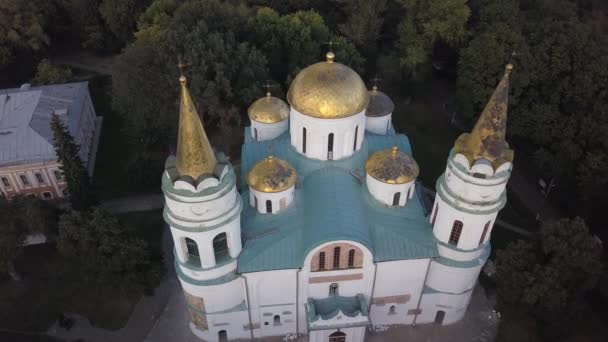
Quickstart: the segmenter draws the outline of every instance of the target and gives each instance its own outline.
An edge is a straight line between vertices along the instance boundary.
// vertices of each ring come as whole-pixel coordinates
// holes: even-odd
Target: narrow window
[[[461,233],[462,232],[463,224],[461,221],[456,220],[453,224],[452,230],[449,239],[449,243],[456,246],[458,244]]]
[[[268,213],[272,213],[272,202],[270,200],[266,200],[266,212]]]
[[[395,305],[392,305],[392,307],[391,305],[388,313],[389,315],[393,315],[396,314],[396,309]]]
[[[329,295],[331,296],[338,295],[339,293],[339,287],[338,283],[332,283],[329,288]]]
[[[336,269],[340,267],[340,247],[336,247],[334,248],[333,263],[333,268]]]
[[[348,266],[349,268],[353,268],[354,266],[355,251],[356,250],[352,249],[350,251],[349,249],[348,260]]]
[[[229,258],[229,251],[227,238],[227,234],[224,232],[217,235],[213,240],[213,250],[216,262],[218,263]]]
[[[411,198],[410,195],[411,197],[411,188],[409,188],[408,191],[406,199],[407,200]]]
[[[320,252],[319,257],[319,268],[320,270],[324,270],[325,268],[325,252]]]
[[[328,160],[332,160],[333,158],[333,152],[334,134],[332,133],[330,133],[328,137],[328,151],[327,158]]]
[[[274,325],[277,326],[281,325],[280,315],[275,315],[273,319],[274,321]]]
[[[400,192],[396,192],[394,195],[393,200],[393,204],[391,205],[395,206],[398,206],[400,201],[400,194],[401,194]]]
[[[64,180],[63,177],[62,173],[58,170],[54,170],[53,172],[54,176],[56,179],[56,180],[60,182]]]
[[[10,182],[8,178],[4,177],[0,178],[2,179],[2,182],[5,187],[9,187],[10,186]]]
[[[433,227],[434,227],[436,220],[438,212],[438,203],[437,205],[436,203],[434,212],[433,214],[431,223]]]
[[[254,128],[254,138],[257,142],[258,140],[258,133],[257,128]]]
[[[195,241],[189,238],[185,238],[185,240],[187,251],[187,261],[192,264],[200,266],[200,260],[198,247]]]
[[[491,220],[487,222],[484,227],[483,232],[480,239],[479,244],[480,245],[484,242],[485,238],[491,222]]]
[[[257,211],[258,208],[258,200],[257,196],[254,196],[254,206]]]
[[[45,184],[44,178],[43,177],[41,173],[35,173],[35,175],[36,179],[39,184]]]
[[[358,132],[358,127],[357,125],[355,131],[354,142],[353,151],[356,151],[357,149]]]
[[[303,154],[306,154],[307,138],[307,131],[305,127],[303,127],[303,129],[302,134],[303,132],[302,139],[303,142],[302,149]]]
[[[389,119],[387,123],[386,133],[388,134],[389,130],[390,130],[390,126],[391,122]]]
[[[24,175],[20,175],[20,177],[21,181],[24,186],[29,186],[30,184],[30,183],[26,176]]]

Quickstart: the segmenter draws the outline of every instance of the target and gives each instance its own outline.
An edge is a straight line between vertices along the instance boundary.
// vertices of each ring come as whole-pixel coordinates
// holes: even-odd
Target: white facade
[[[386,135],[389,131],[392,126],[392,113],[383,116],[375,117],[370,116],[366,117],[366,130],[372,133],[382,135]]]
[[[284,133],[288,129],[289,125],[289,120],[285,119],[285,120],[275,123],[264,123],[253,120],[251,120],[251,135],[254,140],[259,141],[271,140],[279,136]]]
[[[366,118],[365,114],[365,110],[357,114],[345,118],[327,119],[313,117],[300,113],[292,107],[290,114],[290,122],[291,144],[299,153],[313,159],[326,160],[336,160],[348,157],[361,148],[364,136]]]
[[[409,200],[413,198],[415,189],[415,179],[409,182],[401,184],[391,184],[382,182],[374,178],[368,174],[366,174],[366,183],[369,191],[376,200],[387,206],[405,206]]]
[[[250,195],[249,201],[250,205],[255,208],[258,212],[263,214],[270,213],[277,213],[286,208],[290,205],[294,198],[295,188],[294,186],[282,191],[273,193],[257,191],[252,187],[250,185],[249,190]]]

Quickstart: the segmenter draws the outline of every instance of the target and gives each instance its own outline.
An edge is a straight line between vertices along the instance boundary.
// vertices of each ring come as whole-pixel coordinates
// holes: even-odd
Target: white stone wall
[[[286,119],[277,123],[261,123],[251,119],[251,135],[254,140],[261,141],[270,140],[274,139],[284,133],[288,128],[290,120]]]
[[[402,184],[390,184],[379,181],[367,174],[366,175],[366,183],[369,191],[372,196],[381,203],[388,206],[392,206],[395,194],[399,192],[399,206],[405,206],[409,199],[413,198],[415,191],[415,180]]]
[[[392,113],[387,115],[379,117],[366,117],[366,130],[372,133],[382,135],[386,135],[392,125]]]
[[[295,187],[293,186],[283,191],[274,193],[269,193],[261,192],[249,187],[249,203],[252,207],[257,208],[258,212],[264,214],[268,213],[266,201],[271,201],[272,213],[276,214],[283,209],[288,207],[293,200],[295,192]],[[256,198],[257,200],[257,207],[256,204]]]
[[[251,332],[248,326],[248,314],[246,310],[245,311],[211,314],[206,315],[209,327],[208,330],[200,330],[190,322],[190,329],[195,335],[204,341],[213,342],[219,341],[219,332],[223,330],[226,331],[227,340],[251,340]]]
[[[352,327],[350,328],[346,328],[338,329],[342,332],[346,334],[346,342],[363,342],[365,337],[365,327]],[[337,331],[337,329],[330,329],[328,330],[321,330],[311,331],[309,334],[309,342],[325,342],[329,341],[329,336],[333,333]]]
[[[421,307],[421,311],[416,320],[417,324],[431,323],[435,321],[438,311],[446,312],[441,325],[445,325],[455,323],[462,319],[467,309],[473,291],[469,291],[461,294],[455,294],[437,293],[425,294],[422,296]]]
[[[476,282],[481,269],[482,265],[470,268],[450,267],[434,261],[430,265],[429,273],[426,284],[430,287],[438,291],[453,293],[461,293],[472,289]]]
[[[322,160],[328,160],[328,142],[330,133],[334,133],[333,144],[333,161],[351,156],[355,151],[360,149],[364,136],[366,119],[365,110],[349,117],[336,119],[324,119],[308,116],[300,113],[291,107],[290,122],[291,144],[299,153],[311,158]],[[306,153],[303,152],[303,128],[306,128]],[[357,142],[355,150],[355,132],[357,132]]]
[[[403,260],[383,262],[377,264],[376,277],[370,311],[371,320],[373,325],[404,324],[412,324],[414,316],[407,312],[416,308],[424,285],[425,277],[429,265],[430,259],[414,259],[412,260]],[[395,306],[394,313],[390,312],[391,306]],[[407,300],[403,304],[403,296],[407,296]]]

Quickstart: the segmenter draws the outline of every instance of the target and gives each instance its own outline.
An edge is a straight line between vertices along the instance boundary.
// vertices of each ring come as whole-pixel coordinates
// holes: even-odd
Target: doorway
[[[226,330],[220,330],[218,333],[218,340],[221,342],[226,342],[228,341],[227,334]]]
[[[346,334],[340,331],[336,331],[329,336],[329,342],[345,342],[346,340]]]
[[[440,310],[441,311],[437,311],[434,323],[441,325],[443,322],[445,314],[445,312]]]

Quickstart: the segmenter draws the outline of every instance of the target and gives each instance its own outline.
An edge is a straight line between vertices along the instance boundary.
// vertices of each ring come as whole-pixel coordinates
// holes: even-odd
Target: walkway
[[[120,213],[144,211],[147,211],[164,208],[164,198],[162,194],[142,194],[140,195],[135,195],[106,201],[102,201],[99,207],[113,213]]]
[[[51,56],[50,59],[52,63],[63,65],[104,75],[111,75],[112,68],[114,63],[114,58],[117,56],[102,56],[86,51],[75,51],[75,52],[66,54]]]

